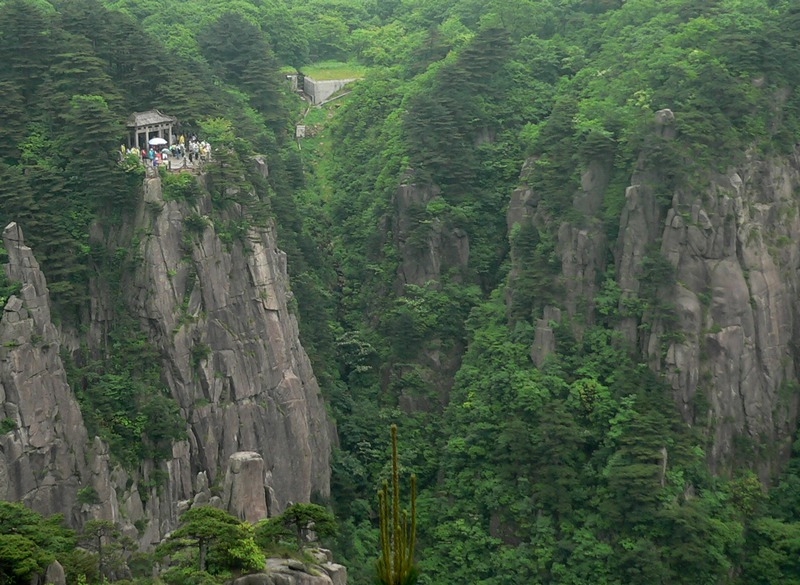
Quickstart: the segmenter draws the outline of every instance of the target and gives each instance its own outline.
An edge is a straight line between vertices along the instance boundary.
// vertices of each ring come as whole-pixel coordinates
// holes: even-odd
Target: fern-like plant
[[[382,585],[414,585],[418,578],[418,570],[414,561],[414,555],[416,540],[416,475],[411,476],[411,511],[401,510],[399,488],[399,472],[397,426],[393,424],[391,428],[392,442],[392,475],[391,498],[389,484],[385,480],[379,494],[381,555],[377,562],[377,584]]]

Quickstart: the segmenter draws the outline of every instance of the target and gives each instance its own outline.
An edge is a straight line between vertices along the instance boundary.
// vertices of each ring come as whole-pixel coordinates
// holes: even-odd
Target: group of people
[[[199,141],[196,135],[192,135],[187,143],[185,136],[180,134],[177,141],[170,145],[150,145],[148,149],[143,147],[139,152],[136,148],[126,148],[124,144],[119,147],[123,159],[127,156],[140,156],[142,163],[146,166],[151,166],[157,171],[160,164],[166,164],[172,159],[182,161],[186,160],[193,165],[207,162],[211,156],[211,145],[205,140]]]

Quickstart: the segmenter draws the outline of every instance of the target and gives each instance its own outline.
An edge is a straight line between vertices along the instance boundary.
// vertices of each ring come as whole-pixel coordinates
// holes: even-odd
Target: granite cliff
[[[62,512],[75,526],[91,518],[105,518],[119,524],[143,546],[149,546],[175,527],[179,512],[194,503],[212,503],[250,521],[279,513],[289,503],[329,496],[329,456],[335,431],[329,422],[319,388],[299,339],[297,320],[289,308],[291,298],[284,254],[277,248],[274,227],[251,228],[241,240],[224,242],[209,219],[211,200],[201,198],[196,204],[164,200],[159,178],[147,178],[135,212],[113,229],[94,229],[93,239],[111,250],[129,246],[137,257],[136,268],[123,276],[124,303],[134,313],[160,356],[164,380],[186,423],[186,439],[173,443],[171,458],[157,466],[143,461],[138,470],[126,470],[115,463],[103,441],[89,437],[74,394],[68,386],[61,355],[74,353],[83,344],[95,351],[104,351],[104,333],[115,316],[114,301],[101,278],[91,281],[91,312],[79,335],[74,328],[60,330],[51,320],[46,276],[40,271],[33,251],[24,244],[21,226],[11,223],[3,234],[9,258],[5,274],[22,285],[21,292],[9,299],[0,322],[0,407],[5,423],[0,441],[0,498],[25,501],[43,514]],[[204,218],[206,228],[188,233],[184,220],[190,215]],[[242,213],[234,206],[225,213]],[[91,491],[93,498],[78,497]]]
[[[797,153],[765,157],[752,153],[725,172],[710,172],[672,189],[666,174],[674,171],[642,156],[627,188],[616,241],[608,241],[599,212],[609,189],[610,161],[595,160],[583,172],[581,190],[574,196],[573,207],[585,215],[584,223],[566,222],[557,227],[556,249],[561,266],[557,279],[565,292],[562,302],[541,307],[531,359],[541,365],[556,344],[551,324],[566,317],[575,332],[598,319],[596,300],[606,274],[611,274],[620,296],[618,329],[654,370],[661,372],[672,388],[674,400],[685,422],[705,429],[709,465],[715,472],[725,473],[738,461],[753,461],[764,479],[773,476],[788,455],[798,414],[798,285],[800,219],[795,194],[800,184],[800,159]],[[546,230],[549,215],[540,208],[535,192],[525,183],[513,193],[508,212],[509,231],[516,225],[534,225]],[[675,114],[666,109],[656,115],[655,132],[660,140],[672,140]],[[639,303],[649,294],[657,303]],[[522,263],[517,257],[514,270],[519,271]]]

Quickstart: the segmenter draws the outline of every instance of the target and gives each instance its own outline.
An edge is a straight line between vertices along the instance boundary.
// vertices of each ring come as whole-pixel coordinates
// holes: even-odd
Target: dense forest
[[[19,221],[46,274],[61,329],[79,333],[89,310],[89,276],[101,274],[114,297],[120,273],[136,261],[134,246],[109,253],[96,234],[115,230],[140,192],[144,168],[117,157],[127,114],[158,107],[215,145],[205,186],[164,174],[164,195],[191,201],[202,187],[212,194],[218,231],[231,240],[244,238],[248,226],[274,221],[288,263],[302,338],[338,432],[330,500],[315,502],[333,511],[339,528],[326,539],[354,585],[372,584],[380,548],[377,488],[391,474],[389,425],[398,424],[402,485],[417,477],[417,552],[420,584],[781,584],[800,583],[800,460],[791,449],[796,430],[797,386],[787,379],[788,428],[780,438],[738,433],[730,448],[716,453],[713,397],[700,391],[681,404],[665,375],[668,349],[685,338],[675,290],[689,287],[662,249],[659,232],[641,246],[635,290],[626,289],[620,258],[631,185],[650,184],[661,230],[667,209],[738,165],[795,156],[800,127],[800,9],[788,0],[1,0],[0,13],[0,222]],[[181,427],[175,401],[165,390],[159,361],[133,314],[120,302],[106,355],[78,351],[68,356],[70,380],[91,431],[107,441],[118,464],[135,469],[141,460],[164,461]],[[19,507],[0,508],[0,524],[30,526],[30,534],[0,534],[0,579],[17,584],[74,549],[75,535]],[[285,81],[286,72],[310,73],[329,67],[364,71],[348,96],[310,109]],[[563,230],[591,234],[595,272],[582,290],[564,265]],[[256,563],[271,534],[265,525],[241,537],[251,549],[218,552],[216,580]],[[101,576],[81,558],[66,561],[69,575],[92,583]],[[151,582],[152,557],[140,553],[132,564],[137,582]],[[173,569],[162,576],[169,585],[195,583],[197,574]],[[249,158],[264,154],[271,170],[266,180],[250,169]],[[544,328],[553,336],[549,352],[534,351]],[[221,212],[232,200],[244,210],[237,222]],[[295,142],[295,123],[314,130]],[[703,307],[712,307],[715,290],[700,294]],[[1,280],[2,303],[16,286]],[[697,221],[688,207],[683,221]]]

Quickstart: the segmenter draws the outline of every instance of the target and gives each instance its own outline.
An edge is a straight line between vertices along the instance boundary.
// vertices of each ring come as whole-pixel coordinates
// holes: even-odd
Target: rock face
[[[399,296],[406,294],[406,285],[438,287],[444,274],[457,281],[469,262],[470,246],[468,234],[461,228],[453,226],[439,214],[430,211],[431,207],[443,202],[440,195],[441,190],[436,185],[418,185],[409,180],[399,186],[393,197],[394,212],[391,227],[388,220],[384,230],[393,234],[395,248],[399,251],[400,258],[395,281],[395,293]],[[424,386],[435,390],[438,396],[418,395],[412,390],[404,390],[399,399],[400,407],[407,412],[436,410],[447,403],[454,376],[460,365],[460,358],[463,348],[457,347],[443,348],[440,340],[430,340],[417,356],[415,365],[397,367],[382,378],[387,385],[391,377],[402,378],[407,375],[417,376],[424,380]]]
[[[288,310],[289,288],[285,254],[278,249],[273,228],[250,229],[244,242],[224,243],[209,220],[202,233],[188,234],[183,220],[191,214],[209,217],[211,200],[202,200],[195,209],[183,202],[163,201],[159,179],[146,180],[144,200],[137,213],[135,227],[150,234],[140,242],[141,265],[129,282],[130,300],[164,358],[166,379],[188,422],[189,440],[169,466],[170,480],[176,500],[192,497],[192,480],[198,472],[205,472],[211,486],[223,483],[229,458],[237,452],[250,451],[260,455],[280,508],[269,513],[280,513],[288,501],[309,501],[312,495],[329,496],[330,429],[321,395],[306,354],[300,344],[297,318]],[[233,217],[242,210],[232,209]]]
[[[194,503],[226,507],[243,519],[252,521],[280,513],[289,501],[300,502],[329,495],[331,436],[335,436],[307,355],[300,344],[297,320],[288,308],[291,301],[285,255],[277,248],[274,227],[252,228],[241,241],[220,234],[209,219],[212,204],[208,198],[193,204],[163,200],[159,178],[146,179],[143,196],[131,220],[104,233],[98,227],[92,238],[112,250],[131,247],[139,260],[136,269],[124,276],[125,298],[162,357],[164,378],[186,421],[187,439],[173,444],[172,457],[157,469],[147,462],[133,475],[114,465],[106,445],[88,437],[75,397],[69,388],[59,353],[63,340],[72,349],[82,342],[101,352],[115,307],[103,281],[91,282],[91,312],[86,335],[58,331],[50,321],[47,284],[17,225],[11,223],[3,234],[10,261],[6,269],[9,278],[23,283],[21,292],[7,303],[0,325],[0,419],[6,432],[0,436],[0,498],[25,501],[42,514],[64,513],[74,526],[90,518],[103,518],[121,525],[124,533],[148,548],[176,526],[179,512]],[[206,218],[207,228],[188,232],[184,221],[188,216]],[[78,504],[78,491],[91,488],[91,497]],[[241,216],[242,210],[233,205],[230,220]]]
[[[393,227],[396,248],[401,252],[402,259],[398,271],[398,293],[402,294],[402,287],[407,284],[423,286],[432,281],[437,283],[442,275],[448,268],[465,268],[469,260],[469,240],[466,232],[458,228],[449,228],[438,218],[431,220],[421,220],[427,209],[427,205],[439,197],[440,189],[435,186],[422,186],[414,184],[402,184],[396,192],[394,199],[396,223]]]
[[[23,284],[20,292],[7,301],[0,323],[0,415],[7,431],[0,435],[0,499],[20,501],[45,514],[64,513],[67,518],[76,519],[77,492],[89,477],[87,463],[90,446],[78,404],[67,383],[66,374],[59,356],[60,346],[58,332],[50,319],[49,295],[46,280],[30,248],[25,245],[22,230],[14,222],[4,229],[3,238],[10,261],[5,267],[7,277]]]
[[[222,502],[227,511],[241,519],[253,523],[268,517],[268,507],[265,492],[265,478],[264,459],[256,452],[237,452],[230,456],[225,481],[225,486],[222,498]]]
[[[66,585],[66,579],[65,572],[61,564],[57,561],[53,561],[47,568],[44,583],[47,585]]]
[[[266,572],[243,576],[232,581],[229,585],[347,585],[347,570],[343,566],[330,562],[308,565],[292,559],[268,559]]]
[[[714,178],[703,193],[677,192],[664,221],[660,250],[676,269],[675,303],[681,336],[667,345],[650,338],[646,344],[652,360],[665,348],[660,364],[674,390],[677,403],[687,421],[696,423],[710,416],[714,419],[712,462],[723,462],[732,455],[761,455],[763,475],[769,475],[771,458],[763,450],[769,445],[787,453],[797,416],[798,404],[797,344],[800,339],[800,330],[795,318],[800,308],[798,268],[800,264],[800,220],[794,191],[800,186],[800,160],[796,156],[787,159],[754,161]],[[701,409],[696,406],[700,395],[708,406]]]
[[[626,191],[617,241],[607,243],[597,215],[609,182],[600,162],[591,164],[583,176],[582,191],[574,197],[574,207],[585,216],[580,228],[566,222],[549,228],[557,234],[564,298],[559,306],[570,317],[581,315],[571,323],[579,336],[581,326],[595,322],[594,301],[600,275],[610,267],[611,250],[616,283],[621,292],[619,330],[655,371],[660,371],[672,388],[676,404],[687,424],[705,426],[709,435],[709,462],[713,470],[724,473],[737,459],[753,462],[765,480],[774,473],[781,458],[788,454],[798,415],[798,364],[800,295],[800,214],[795,194],[800,186],[800,153],[763,160],[754,156],[723,174],[708,173],[705,178],[664,193],[664,171],[678,172],[641,159]],[[658,296],[671,310],[671,323],[654,314],[631,315],[622,310],[626,302],[642,294],[646,262],[658,256],[673,272],[674,278],[658,286]],[[538,196],[525,186],[513,193],[508,212],[509,231],[517,224],[547,225],[549,219],[538,205]],[[552,349],[552,333],[549,329],[554,307],[545,307],[549,314],[539,316],[531,358],[539,365]],[[671,140],[676,136],[674,122],[681,114],[664,109],[655,115],[656,140]]]

